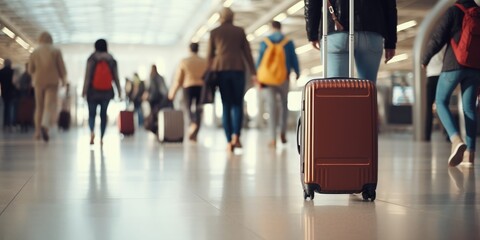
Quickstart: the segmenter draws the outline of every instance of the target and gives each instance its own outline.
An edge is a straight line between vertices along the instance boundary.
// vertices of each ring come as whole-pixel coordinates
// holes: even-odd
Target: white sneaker
[[[465,143],[461,142],[459,142],[455,147],[450,155],[448,163],[449,163],[449,166],[454,167],[460,164],[463,160],[463,155],[466,150],[467,147]]]

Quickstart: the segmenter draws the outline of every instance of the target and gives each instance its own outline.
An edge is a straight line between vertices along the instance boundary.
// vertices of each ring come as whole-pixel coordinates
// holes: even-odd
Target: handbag
[[[216,89],[219,83],[218,73],[214,71],[208,70],[203,74],[203,76],[204,84],[201,91],[201,95],[200,102],[203,104],[213,103],[214,101]]]
[[[204,81],[206,86],[207,85],[211,85],[218,86],[219,79],[218,78],[218,72],[210,70],[205,70],[207,71],[203,74],[202,78]]]
[[[328,9],[333,20],[335,24],[335,30],[338,31],[343,31],[344,29],[343,25],[340,23],[336,15],[334,8],[333,8],[331,3],[330,0],[327,1],[328,7]]]

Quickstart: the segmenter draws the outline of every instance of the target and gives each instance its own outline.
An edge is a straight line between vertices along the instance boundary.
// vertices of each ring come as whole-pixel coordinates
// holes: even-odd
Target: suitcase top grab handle
[[[329,13],[328,4],[328,0],[323,0],[322,9],[322,40],[321,44],[322,54],[322,61],[324,78],[327,78],[327,46],[328,24],[328,17],[330,17]],[[354,77],[354,19],[354,0],[349,0],[349,77],[352,78]]]

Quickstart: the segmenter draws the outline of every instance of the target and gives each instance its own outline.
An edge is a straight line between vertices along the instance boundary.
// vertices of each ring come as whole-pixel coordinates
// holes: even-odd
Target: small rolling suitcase
[[[64,130],[65,131],[69,130],[71,121],[70,104],[71,100],[70,98],[69,85],[67,85],[65,89],[65,95],[62,99],[61,104],[61,110],[57,121],[57,125],[60,130]]]
[[[63,110],[59,112],[58,125],[59,129],[66,131],[69,130],[70,126],[71,119],[71,115],[69,110]]]
[[[119,117],[118,120],[118,125],[120,133],[124,135],[133,135],[134,133],[134,112],[132,111],[120,111]]]
[[[164,109],[159,111],[158,116],[158,138],[160,142],[183,142],[184,134],[184,119],[183,112],[179,110],[169,109]]]
[[[22,128],[26,130],[29,127],[34,125],[35,100],[33,96],[21,96],[18,105],[17,115],[16,116],[16,121]]]
[[[301,179],[304,192],[304,199],[314,199],[314,192],[323,193],[362,193],[363,199],[373,201],[376,197],[378,153],[377,147],[378,143],[377,128],[377,102],[375,85],[370,81],[351,78],[354,71],[350,70],[350,78],[332,78],[314,79],[308,82],[303,90],[301,115],[298,122],[297,133],[297,145],[301,161]],[[353,67],[353,44],[350,44],[350,67]],[[350,30],[350,38],[353,43],[353,30]],[[323,38],[326,39],[327,32],[323,31]],[[326,40],[321,47],[325,50]],[[324,71],[326,68],[326,61],[324,61]],[[349,0],[352,8],[353,0]],[[326,6],[326,0],[322,2]]]

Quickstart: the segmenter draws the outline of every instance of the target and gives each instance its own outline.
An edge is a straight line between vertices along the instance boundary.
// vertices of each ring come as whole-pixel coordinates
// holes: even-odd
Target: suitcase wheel
[[[369,199],[373,202],[375,200],[376,196],[376,191],[374,190],[368,189],[370,190],[364,191],[362,192],[362,196],[365,201],[367,201]]]
[[[307,190],[304,190],[304,200],[308,200],[306,199],[310,197],[311,200],[315,199],[314,198],[314,190],[309,190],[307,193]]]

